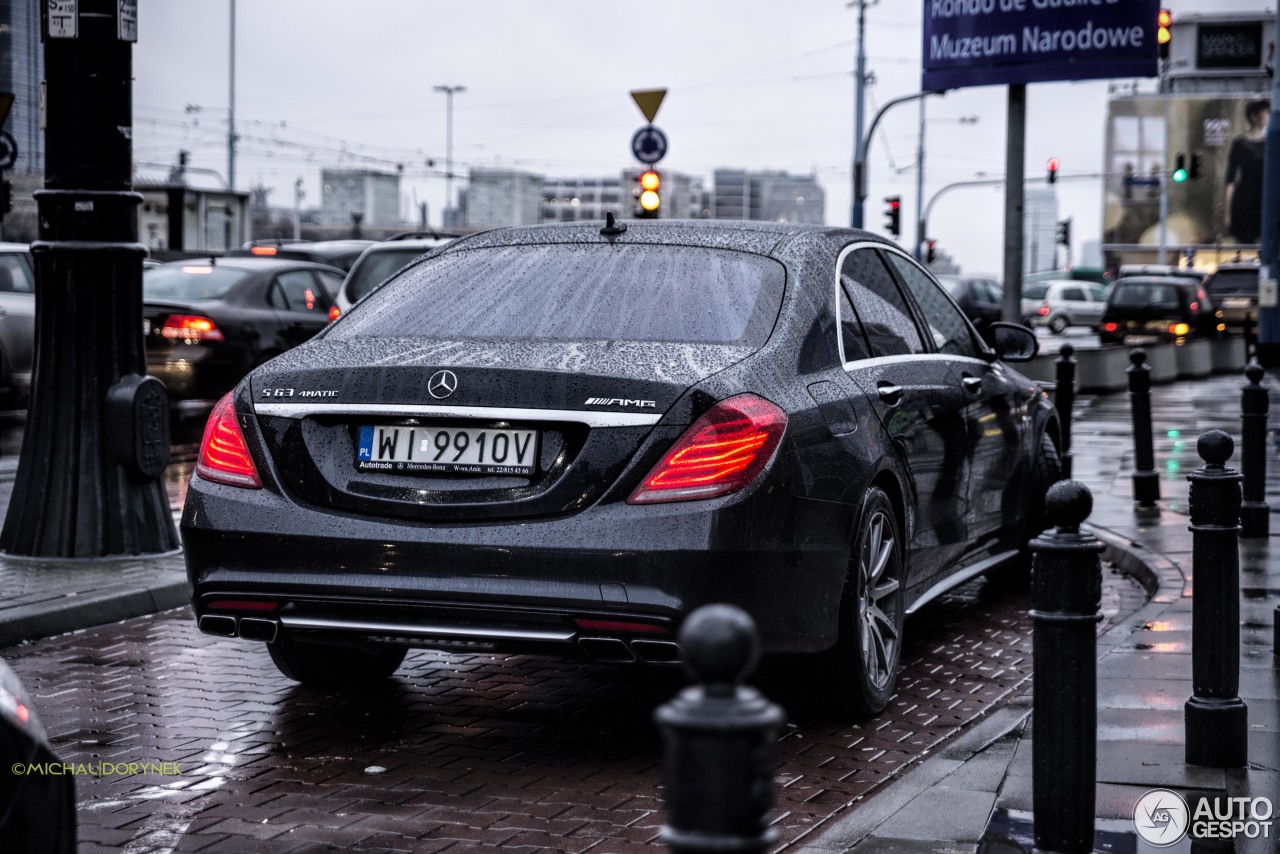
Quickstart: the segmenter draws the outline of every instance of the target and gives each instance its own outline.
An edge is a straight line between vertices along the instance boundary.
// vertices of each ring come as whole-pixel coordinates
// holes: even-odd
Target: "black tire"
[[[1062,334],[1070,325],[1067,318],[1061,315],[1056,315],[1051,317],[1048,323],[1049,329],[1055,334]]]
[[[849,575],[841,608],[840,637],[835,647],[827,653],[825,675],[841,711],[857,718],[870,717],[884,711],[893,695],[901,651],[904,614],[905,549],[894,507],[883,490],[872,486],[865,495],[849,562]]]
[[[1028,497],[1027,533],[1024,539],[1028,542],[1049,527],[1045,509],[1045,497],[1048,489],[1062,478],[1061,458],[1057,446],[1052,438],[1047,432],[1042,432],[1032,464],[1031,479],[1031,493]]]
[[[284,676],[309,686],[335,688],[365,686],[386,680],[393,675],[406,656],[407,649],[400,647],[360,647],[321,645],[299,640],[286,633],[267,645],[273,663]]]

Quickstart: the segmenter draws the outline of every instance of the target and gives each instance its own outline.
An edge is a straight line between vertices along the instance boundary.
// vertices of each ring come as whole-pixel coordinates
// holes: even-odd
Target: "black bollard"
[[[1246,312],[1242,322],[1242,330],[1244,349],[1244,359],[1247,366],[1255,357],[1255,336],[1254,334],[1255,322],[1252,312]]]
[[[1247,705],[1238,697],[1240,661],[1240,632],[1238,523],[1241,501],[1241,475],[1225,466],[1233,451],[1233,439],[1222,430],[1209,430],[1200,436],[1196,447],[1205,464],[1189,475],[1190,529],[1193,533],[1193,614],[1192,637],[1193,694],[1185,705],[1186,761],[1190,764],[1220,768],[1244,767],[1247,760]]]
[[[1060,356],[1056,361],[1056,379],[1055,406],[1059,420],[1061,438],[1060,459],[1061,474],[1063,479],[1070,479],[1072,470],[1071,437],[1071,427],[1072,409],[1074,401],[1076,362],[1073,357],[1074,347],[1069,343],[1063,343],[1060,349]]]
[[[1096,625],[1102,618],[1100,607],[1102,577],[1099,555],[1104,546],[1093,536],[1079,529],[1093,508],[1089,488],[1076,481],[1060,481],[1049,488],[1045,501],[1048,520],[1054,527],[1032,541],[1033,699],[1033,797],[1035,849],[1048,852],[1089,852],[1093,850],[1095,804],[1097,695],[1096,672]]]
[[[764,852],[776,841],[776,833],[768,826],[767,814],[772,804],[777,740],[785,718],[785,712],[754,689],[740,684],[754,668],[759,655],[759,639],[752,617],[734,606],[719,604],[700,607],[688,617],[678,636],[689,670],[698,682],[655,710],[655,720],[663,735],[667,819],[660,838],[675,852]]]
[[[1265,498],[1267,424],[1269,403],[1269,389],[1260,384],[1265,372],[1255,359],[1244,370],[1249,383],[1242,388],[1242,449],[1243,499],[1240,518],[1241,527],[1240,536],[1244,538],[1267,538],[1269,534],[1269,508]]]
[[[1145,362],[1146,352],[1141,348],[1134,348],[1130,354],[1130,365],[1127,369],[1134,437],[1134,471],[1132,478],[1134,499],[1141,507],[1152,507],[1160,498],[1159,474],[1155,470],[1150,397],[1151,380],[1149,367]]]

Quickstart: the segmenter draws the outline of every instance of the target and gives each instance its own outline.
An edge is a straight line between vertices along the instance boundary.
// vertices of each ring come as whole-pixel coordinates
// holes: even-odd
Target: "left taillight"
[[[219,341],[224,340],[223,334],[212,319],[198,315],[185,315],[173,314],[168,317],[160,330],[160,334],[165,338],[178,339],[189,341]]]
[[[785,430],[787,419],[785,412],[771,402],[752,394],[743,394],[719,402],[694,422],[650,471],[626,501],[632,504],[659,503],[719,497],[736,491],[751,483],[764,469],[772,458]]]
[[[331,306],[328,316],[330,322],[331,322],[337,319],[340,315],[341,311],[337,304]]]
[[[195,471],[204,479],[229,485],[247,488],[261,488],[262,484],[235,413],[231,392],[218,401],[210,414],[203,436]]]

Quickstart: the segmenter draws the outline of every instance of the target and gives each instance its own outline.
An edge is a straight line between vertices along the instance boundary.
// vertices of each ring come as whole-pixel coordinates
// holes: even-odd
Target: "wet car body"
[[[1119,278],[1112,287],[1098,328],[1100,341],[1105,344],[1139,345],[1177,339],[1189,336],[1217,336],[1222,322],[1222,313],[1204,287],[1195,280],[1179,276],[1133,276]]]
[[[341,280],[343,271],[323,265],[273,258],[241,257],[176,261],[143,271],[143,322],[148,372],[164,381],[172,399],[215,399],[237,384],[252,368],[303,342],[328,325],[332,291]]]
[[[1205,280],[1204,288],[1215,301],[1222,312],[1223,320],[1228,327],[1243,327],[1247,319],[1256,325],[1258,315],[1258,291],[1260,268],[1258,264],[1238,263],[1223,264]]]
[[[459,240],[399,273],[314,340],[252,373],[227,400],[226,418],[208,430],[239,432],[261,489],[197,467],[181,523],[196,615],[203,631],[268,641],[277,665],[289,675],[316,670],[291,657],[300,645],[427,646],[449,650],[581,653],[602,661],[677,662],[675,632],[684,616],[701,604],[721,600],[742,606],[756,618],[766,653],[822,653],[849,641],[855,624],[884,597],[884,635],[896,643],[903,615],[951,586],[1010,559],[1036,528],[1036,493],[1048,487],[1037,454],[1056,455],[1054,411],[1038,387],[996,358],[938,284],[897,247],[859,231],[771,224],[633,223],[624,233],[604,234],[598,223],[499,230]],[[774,419],[773,445],[747,482],[725,493],[664,499],[654,475],[674,468],[672,453],[710,417],[749,421],[755,411]],[[536,461],[524,473],[439,472],[363,462],[367,436],[415,440],[408,432],[463,428],[536,432]],[[643,277],[683,282],[689,298],[641,287],[618,298],[654,302],[632,307],[618,334],[539,335],[536,328],[556,329],[559,291],[541,270],[558,269],[580,289],[606,268],[619,289]],[[481,290],[485,269],[496,272],[495,303],[481,296],[466,335],[433,335],[421,309],[459,285]],[[513,318],[528,337],[485,336],[502,294],[527,286],[537,291]],[[679,341],[647,339],[629,324],[662,326],[664,309],[673,317],[696,311],[706,328]],[[901,578],[864,585],[850,580],[865,555],[902,561]],[[851,706],[866,712],[889,697],[882,679]],[[857,293],[864,278],[899,305]],[[1035,353],[1029,330],[1007,327],[1027,340],[1025,358]],[[360,669],[326,659],[348,679]],[[739,324],[727,337],[719,329],[728,314]],[[871,595],[860,611],[851,587]]]

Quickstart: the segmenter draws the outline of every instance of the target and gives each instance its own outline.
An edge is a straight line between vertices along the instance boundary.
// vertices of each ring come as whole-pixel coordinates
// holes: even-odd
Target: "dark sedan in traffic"
[[[252,368],[307,340],[327,325],[332,298],[343,278],[342,270],[309,262],[250,257],[178,261],[143,270],[143,329],[149,373],[164,380],[171,398],[214,399],[227,392]]]
[[[710,601],[737,604],[753,614],[767,654],[804,655],[821,664],[820,692],[835,706],[861,716],[884,709],[894,689],[905,616],[958,583],[1018,559],[1029,537],[1041,530],[1043,492],[1058,477],[1057,423],[1043,391],[1003,361],[1033,357],[1036,338],[1022,326],[994,323],[984,341],[931,274],[894,245],[861,231],[774,223],[669,221],[621,224],[583,223],[497,230],[461,239],[404,269],[311,341],[253,372],[213,408],[188,493],[181,526],[196,618],[204,632],[264,642],[281,673],[308,684],[355,685],[392,675],[411,646],[455,651],[579,654],[603,662],[679,663],[678,627],[691,610]]]
[[[1225,330],[1222,313],[1201,283],[1185,277],[1165,276],[1132,276],[1119,278],[1111,289],[1098,329],[1100,341],[1105,344],[1141,345],[1195,336],[1215,336]]]

